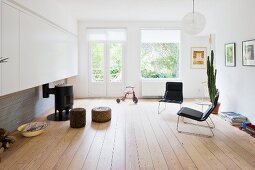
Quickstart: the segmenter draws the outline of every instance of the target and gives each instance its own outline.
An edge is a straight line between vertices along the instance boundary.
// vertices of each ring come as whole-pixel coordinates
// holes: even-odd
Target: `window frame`
[[[166,28],[140,28],[140,46],[139,50],[140,64],[139,62],[140,69],[139,67],[140,73],[140,78],[142,82],[158,82],[175,81],[181,81],[182,79],[182,64],[181,60],[182,62],[181,53],[182,53],[181,48],[182,44],[181,46],[182,40],[182,31],[180,29]],[[175,78],[146,78],[142,77],[141,68],[141,61],[142,63],[141,54],[141,48],[143,43],[142,42],[142,31],[144,30],[167,30],[180,31],[180,35],[179,50],[179,67],[178,71],[179,73],[179,77]]]

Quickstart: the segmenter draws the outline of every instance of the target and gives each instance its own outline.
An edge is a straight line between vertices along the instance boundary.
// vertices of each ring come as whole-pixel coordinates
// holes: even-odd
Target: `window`
[[[163,30],[159,29],[155,30],[149,29],[142,29],[141,32],[141,72],[142,78],[154,79],[165,78],[179,78],[179,61],[180,55],[179,57],[180,39],[180,30]]]

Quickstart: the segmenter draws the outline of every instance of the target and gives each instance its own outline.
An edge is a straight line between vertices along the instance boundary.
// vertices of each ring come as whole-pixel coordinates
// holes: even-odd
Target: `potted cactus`
[[[212,103],[214,100],[214,98],[217,92],[216,83],[217,70],[214,67],[214,53],[212,49],[211,52],[211,57],[208,56],[207,61],[207,70],[208,84],[208,88],[210,100]],[[215,114],[217,114],[220,106],[220,104],[219,102],[213,112]]]

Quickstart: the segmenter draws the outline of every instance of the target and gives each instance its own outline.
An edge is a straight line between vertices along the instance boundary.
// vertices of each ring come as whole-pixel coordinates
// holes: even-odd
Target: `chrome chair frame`
[[[180,133],[188,134],[198,136],[207,137],[209,138],[214,136],[214,132],[211,130],[215,128],[215,124],[214,123],[210,117],[209,118],[212,124],[212,126],[210,126],[208,121],[206,120],[204,121],[208,124],[206,125],[201,125],[189,122],[185,122],[184,119],[185,118],[181,116],[178,116],[177,127],[177,131]],[[209,128],[211,133],[211,135],[202,134],[191,132],[183,131],[179,130],[179,121],[180,117],[182,117],[183,118],[182,120],[184,124],[188,124],[196,126],[204,127],[205,128]]]
[[[159,114],[165,110],[166,110],[166,103],[168,102],[164,102],[165,104],[164,108],[161,110],[160,111],[160,107],[161,103],[160,105],[161,102],[159,102],[158,109],[158,114]],[[177,103],[180,104],[180,110],[182,106],[182,103]]]
[[[185,107],[180,109],[177,113],[178,117],[177,126],[177,131],[180,133],[184,133],[193,135],[209,137],[213,137],[214,135],[212,128],[213,129],[215,128],[215,124],[214,123],[210,117],[211,114],[216,107],[218,102],[219,94],[218,90],[214,99],[214,101],[211,106],[210,106],[206,112],[202,112],[189,108]],[[211,134],[212,135],[208,135],[195,133],[184,131],[179,130],[179,122],[180,117],[183,117],[183,120],[184,124],[188,124],[202,127],[211,129],[210,130]],[[207,125],[201,125],[188,122],[186,122],[184,121],[184,117],[189,119],[194,120],[198,122],[202,122],[205,121]],[[207,119],[210,119],[212,126],[210,126],[209,121],[208,123]]]

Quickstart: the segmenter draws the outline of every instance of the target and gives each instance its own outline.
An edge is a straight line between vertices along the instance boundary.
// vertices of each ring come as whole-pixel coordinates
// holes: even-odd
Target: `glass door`
[[[122,42],[106,41],[102,42],[98,41],[93,41],[95,42],[90,42],[89,49],[90,62],[90,66],[89,97],[116,97],[121,95],[123,91],[124,82],[123,81],[124,74],[123,73],[124,44]]]
[[[106,96],[106,89],[105,70],[105,63],[106,51],[106,47],[105,42],[91,42],[89,45],[90,66],[89,79],[89,96],[93,97],[97,97]]]
[[[124,83],[123,79],[124,77],[123,70],[124,48],[124,44],[121,42],[109,42],[108,45],[108,56],[107,61],[110,61],[106,64],[109,66],[108,69],[108,73],[107,78],[108,76],[107,87],[107,96],[110,97],[115,97],[119,96],[123,93]]]

